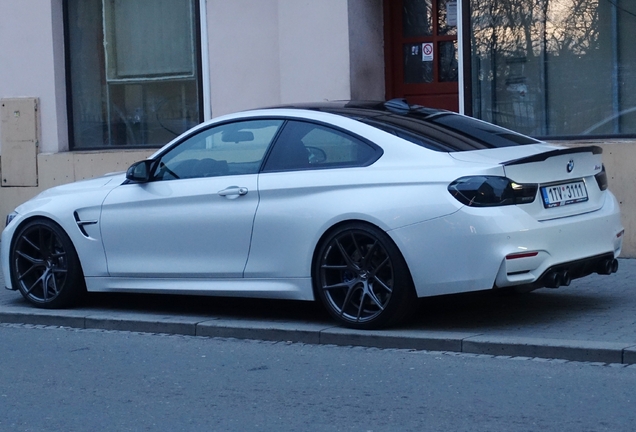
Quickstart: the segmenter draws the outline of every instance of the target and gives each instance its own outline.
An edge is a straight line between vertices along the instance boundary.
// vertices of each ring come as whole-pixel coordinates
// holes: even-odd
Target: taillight
[[[608,181],[606,171],[603,163],[602,168],[602,170],[594,176],[596,180],[600,190],[603,191],[607,189],[608,187]]]
[[[522,184],[516,183],[508,178],[496,176],[470,176],[460,178],[452,182],[448,187],[449,192],[459,201],[463,204],[474,207],[483,207],[513,205],[530,203],[534,201],[537,193],[538,188],[538,184]]]

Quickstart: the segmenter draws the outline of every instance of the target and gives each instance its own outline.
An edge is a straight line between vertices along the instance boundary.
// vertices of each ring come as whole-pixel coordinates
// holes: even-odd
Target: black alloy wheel
[[[330,233],[323,242],[315,261],[313,274],[316,292],[331,315],[347,327],[363,329],[374,329],[395,325],[407,318],[417,304],[415,292],[407,265],[397,247],[386,233],[371,225],[357,223],[343,226]]]
[[[18,289],[25,298],[34,305],[43,308],[57,308],[69,306],[78,299],[84,290],[84,281],[79,260],[73,244],[65,232],[55,223],[46,219],[37,219],[27,223],[16,231],[10,253],[11,273],[13,287]]]

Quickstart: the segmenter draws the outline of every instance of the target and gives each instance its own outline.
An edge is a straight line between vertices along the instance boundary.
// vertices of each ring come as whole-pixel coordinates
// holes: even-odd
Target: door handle
[[[218,192],[219,195],[225,197],[229,199],[235,199],[248,193],[248,188],[245,187],[231,186]]]

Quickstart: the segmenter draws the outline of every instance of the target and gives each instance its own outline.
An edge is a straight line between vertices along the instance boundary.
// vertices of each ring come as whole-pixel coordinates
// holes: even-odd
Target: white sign
[[[457,0],[449,0],[446,6],[447,10],[446,21],[446,25],[449,27],[456,27],[457,25]]]
[[[422,46],[422,61],[426,62],[435,60],[434,59],[433,43],[423,43]]]

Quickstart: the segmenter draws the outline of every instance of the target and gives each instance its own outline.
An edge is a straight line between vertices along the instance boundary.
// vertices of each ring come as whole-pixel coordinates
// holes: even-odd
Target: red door
[[[404,97],[412,104],[416,104],[455,111],[459,110],[458,83],[457,0],[385,0],[384,5],[385,14],[386,80],[387,99]]]

